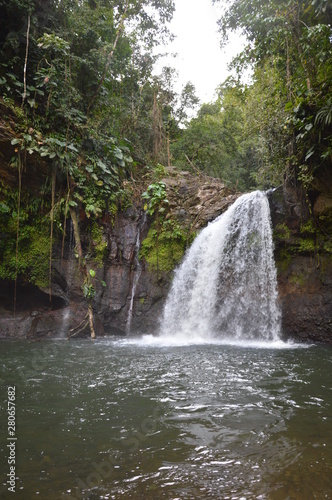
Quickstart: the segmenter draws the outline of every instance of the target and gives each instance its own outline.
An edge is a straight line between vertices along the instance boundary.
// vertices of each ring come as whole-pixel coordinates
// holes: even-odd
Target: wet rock
[[[332,255],[328,245],[330,238],[326,232],[321,230],[317,217],[319,213],[326,213],[330,206],[329,197],[318,194],[311,200],[316,208],[314,215],[310,212],[308,200],[302,190],[294,187],[283,186],[268,193],[271,210],[271,215],[274,232],[275,254],[278,276],[279,299],[282,311],[282,328],[285,338],[294,338],[295,340],[332,343]]]

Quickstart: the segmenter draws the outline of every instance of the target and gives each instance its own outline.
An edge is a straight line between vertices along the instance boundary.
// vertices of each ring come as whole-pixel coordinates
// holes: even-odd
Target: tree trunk
[[[85,261],[84,262],[82,247],[80,237],[78,221],[76,213],[72,208],[69,208],[71,217],[72,218],[74,234],[78,256],[79,264],[79,268],[81,272],[84,277],[84,281],[89,281],[89,275]],[[94,321],[92,304],[90,299],[88,299],[88,315],[91,338],[95,339],[96,336],[94,328]]]
[[[93,310],[91,302],[89,302],[88,307],[89,327],[90,325],[91,338],[94,339],[95,339],[96,336],[94,328],[93,315]]]
[[[172,166],[171,165],[170,154],[170,143],[169,132],[167,132],[167,155],[168,167]]]

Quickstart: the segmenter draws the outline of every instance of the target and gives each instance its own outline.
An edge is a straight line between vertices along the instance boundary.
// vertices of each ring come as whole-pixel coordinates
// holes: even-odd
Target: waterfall
[[[70,319],[70,297],[71,287],[73,280],[74,274],[77,266],[75,256],[75,242],[73,224],[70,218],[69,235],[69,241],[67,263],[66,270],[64,271],[66,278],[67,286],[67,290],[66,297],[68,304],[63,310],[62,327],[61,326],[60,336],[65,338],[68,334]],[[63,271],[62,267],[63,263],[61,265],[61,273]]]
[[[160,332],[160,336],[169,336],[180,335],[189,339],[222,339],[276,341],[280,335],[281,314],[278,306],[276,272],[273,255],[273,246],[269,204],[265,193],[258,191],[241,196],[224,214],[216,219],[200,232],[189,249],[181,265],[176,271],[172,286],[165,305]]]
[[[136,267],[136,271],[134,272],[134,276],[132,284],[131,294],[126,324],[126,333],[129,334],[131,330],[131,326],[133,311],[134,299],[137,286],[142,272],[141,265],[139,258],[140,242],[140,237],[142,228],[146,221],[146,213],[144,213],[142,223],[138,225],[137,234],[135,245],[134,254],[134,260]]]

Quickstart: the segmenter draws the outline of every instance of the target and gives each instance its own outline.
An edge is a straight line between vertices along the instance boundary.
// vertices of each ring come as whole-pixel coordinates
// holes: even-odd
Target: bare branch
[[[24,68],[24,76],[23,74],[24,82],[24,89],[22,99],[22,103],[21,107],[23,107],[26,96],[26,89],[27,85],[26,83],[27,63],[28,58],[29,42],[30,22],[30,14],[28,14],[28,20],[26,38],[26,50]]]

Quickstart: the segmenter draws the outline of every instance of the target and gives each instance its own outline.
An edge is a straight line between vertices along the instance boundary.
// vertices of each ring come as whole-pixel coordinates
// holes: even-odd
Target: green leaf
[[[0,203],[0,213],[7,213],[11,210],[9,208],[5,203],[1,202]]]
[[[117,149],[114,153],[115,157],[121,160],[123,159],[123,152],[122,154],[121,150]]]
[[[306,161],[313,155],[315,151],[313,150],[315,149],[314,146],[312,146],[307,153],[305,157],[305,161]]]
[[[107,171],[108,170],[106,165],[99,159],[97,162],[97,164],[103,171]]]
[[[88,299],[92,299],[95,295],[95,290],[93,286],[94,285],[89,285],[86,283],[85,282],[82,288],[83,290],[84,297]]]
[[[89,273],[91,277],[95,277],[96,273],[92,268],[91,270],[90,268]]]

